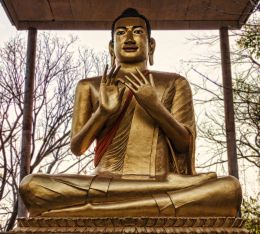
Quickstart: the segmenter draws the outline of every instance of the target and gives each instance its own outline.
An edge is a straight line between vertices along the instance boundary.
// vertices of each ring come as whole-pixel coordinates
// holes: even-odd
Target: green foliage
[[[257,59],[260,58],[260,25],[258,24],[254,25],[248,25],[244,27],[244,30],[241,35],[237,42],[240,48],[248,50],[249,54]]]
[[[260,234],[260,205],[259,200],[260,194],[257,194],[259,195],[255,198],[249,197],[248,199],[244,199],[242,205],[242,218],[246,219],[246,222],[245,227],[253,234]]]

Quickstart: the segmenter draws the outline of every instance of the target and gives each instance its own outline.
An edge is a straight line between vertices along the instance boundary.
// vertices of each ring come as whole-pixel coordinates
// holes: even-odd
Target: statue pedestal
[[[78,218],[72,217],[58,218],[49,218],[37,217],[35,218],[22,218],[18,219],[18,227],[11,232],[14,233],[49,233],[53,234],[70,233],[78,234],[83,233],[114,233],[112,234],[121,233],[151,233],[192,234],[206,234],[210,233],[227,234],[248,234],[249,232],[243,228],[244,220],[239,218],[227,217],[188,218],[154,217],[140,217],[118,218]]]

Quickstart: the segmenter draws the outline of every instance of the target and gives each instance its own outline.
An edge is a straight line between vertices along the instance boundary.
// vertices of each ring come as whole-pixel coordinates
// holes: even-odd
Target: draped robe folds
[[[195,174],[194,163],[195,121],[190,87],[186,79],[176,74],[152,72],[157,93],[163,105],[172,114],[173,118],[185,127],[190,134],[190,143],[187,152],[180,153],[175,148],[176,143],[170,141],[171,137],[166,135],[157,124],[137,102],[133,96],[129,105],[125,105],[129,91],[125,92],[119,112],[109,118],[96,137],[98,142],[109,135],[109,131],[119,122],[114,134],[96,168],[92,176],[80,175],[50,175],[38,174],[25,176],[20,185],[21,196],[32,217],[40,215],[47,216],[101,217],[150,216],[215,216],[235,216],[241,203],[241,188],[238,181],[232,177],[217,178],[215,173]],[[76,92],[72,130],[72,135],[76,134],[84,125],[99,106],[98,99],[99,95],[100,77],[85,79],[80,81]],[[128,106],[124,114],[124,106]],[[123,112],[123,118],[119,117]],[[183,175],[176,175],[177,172]]]
[[[123,178],[130,179],[155,179],[164,178],[170,172],[177,173],[177,167],[180,174],[184,174],[191,175],[195,174],[194,157],[194,149],[196,132],[191,90],[187,80],[179,75],[172,73],[168,73],[152,72],[157,93],[161,101],[177,121],[184,126],[190,132],[190,146],[187,152],[181,153],[175,151],[174,142],[167,143],[167,137],[156,123],[140,105],[136,101],[133,97],[121,121],[114,137],[96,168],[93,174],[104,175],[109,174]],[[98,105],[98,89],[100,81],[100,77],[96,78],[81,80],[80,85],[86,86],[83,98],[76,92],[76,100],[75,107],[84,108],[79,111],[87,112],[85,116],[89,116],[94,112]],[[118,117],[124,106],[128,92],[125,92],[119,114],[109,119],[99,135],[99,139],[105,136]],[[76,102],[88,97],[87,106],[82,107]],[[73,125],[79,124],[76,115],[73,120]]]

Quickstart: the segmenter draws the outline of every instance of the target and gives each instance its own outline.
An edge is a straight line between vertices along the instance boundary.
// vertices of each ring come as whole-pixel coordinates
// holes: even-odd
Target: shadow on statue
[[[71,150],[75,155],[80,156],[96,141],[95,155],[94,159],[95,169],[92,175],[56,175],[32,174],[25,177],[20,186],[20,194],[32,217],[145,217],[206,217],[211,216],[220,217],[236,216],[241,203],[241,188],[238,180],[231,176],[218,178],[215,173],[196,174],[195,169],[195,145],[196,131],[191,89],[187,80],[179,74],[153,71],[148,70],[148,61],[152,66],[155,47],[155,41],[151,36],[150,22],[134,9],[126,9],[114,22],[112,26],[112,38],[109,44],[112,65],[109,72],[107,65],[102,77],[97,77],[84,79],[79,82],[76,91],[73,118],[71,141]]]

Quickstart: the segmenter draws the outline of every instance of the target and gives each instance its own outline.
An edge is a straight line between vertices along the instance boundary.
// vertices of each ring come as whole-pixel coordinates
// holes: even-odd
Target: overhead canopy
[[[129,7],[136,8],[139,12],[147,17],[151,21],[152,29],[218,29],[223,26],[238,29],[243,25],[254,8],[252,2],[257,0],[1,0],[5,10],[11,21],[15,25],[18,30],[32,28],[49,30],[47,29],[92,30],[98,30],[109,29],[113,20],[125,9]]]

